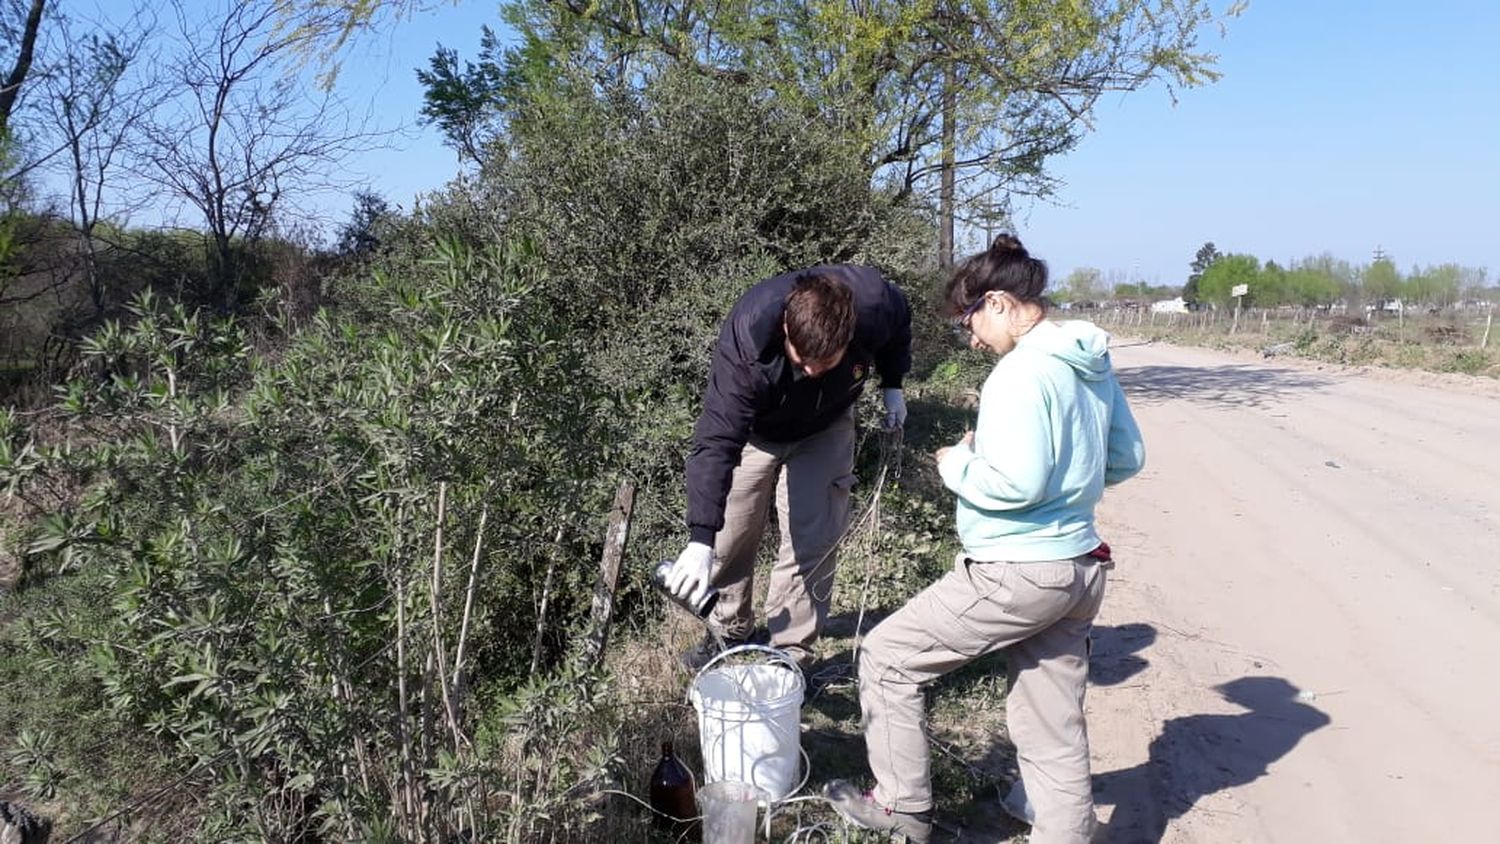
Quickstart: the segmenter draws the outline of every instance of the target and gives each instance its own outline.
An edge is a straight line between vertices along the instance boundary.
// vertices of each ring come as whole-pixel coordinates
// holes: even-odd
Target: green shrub
[[[82,446],[39,465],[10,467],[10,481],[21,485],[69,474],[90,492],[43,523],[32,552],[104,576],[100,612],[50,631],[50,648],[85,655],[110,707],[215,771],[222,817],[213,836],[245,828],[280,837],[320,828],[349,838],[369,818],[394,815],[403,837],[450,827],[485,778],[436,781],[444,750],[456,768],[476,765],[473,746],[463,739],[474,687],[502,699],[529,671],[544,573],[556,568],[545,649],[555,655],[587,601],[587,572],[558,563],[595,555],[591,514],[600,512],[601,469],[611,456],[605,395],[583,365],[582,344],[537,304],[541,272],[522,243],[478,254],[449,243],[431,257],[422,278],[373,273],[367,294],[389,314],[383,324],[334,323],[321,316],[273,360],[250,354],[234,321],[211,321],[143,295],[130,325],[110,324],[83,347],[96,375],[68,386],[61,403]]]
[[[154,751],[203,784],[190,838],[230,841],[322,836],[344,840],[450,839],[467,830],[477,838],[590,840],[597,817],[590,799],[610,764],[620,723],[607,684],[566,662],[586,613],[604,512],[622,476],[639,485],[621,609],[637,607],[641,570],[685,541],[681,471],[719,323],[736,297],[755,280],[797,266],[832,260],[875,261],[916,286],[928,284],[914,264],[931,240],[927,221],[871,187],[844,136],[753,91],[672,73],[641,94],[598,93],[584,82],[517,116],[489,170],[404,220],[394,221],[369,267],[327,283],[328,307],[266,344],[244,320],[209,318],[147,292],[83,344],[79,376],[58,394],[62,429],[44,437],[7,422],[0,481],[29,495],[54,488],[25,527],[32,560],[46,563],[37,594],[92,582],[67,613],[40,623],[28,612],[20,655],[43,656],[87,679],[114,723],[145,725]],[[945,518],[898,489],[884,503],[900,538],[880,553],[901,589],[915,589]]]
[[[1450,352],[1441,359],[1439,366],[1440,371],[1461,373],[1475,375],[1485,372],[1492,365],[1489,355],[1482,349],[1465,349]]]
[[[931,251],[931,222],[872,186],[851,137],[758,91],[686,72],[669,71],[640,91],[600,90],[595,79],[564,79],[544,95],[519,105],[497,151],[477,178],[422,209],[390,244],[399,253],[403,239],[421,252],[434,224],[474,242],[526,232],[549,276],[543,296],[585,348],[587,370],[616,398],[615,469],[639,484],[631,553],[636,569],[679,551],[684,541],[682,471],[720,323],[737,297],[753,283],[776,273],[821,262],[849,260],[874,263],[906,283],[914,305],[926,306],[931,282],[916,270]]]

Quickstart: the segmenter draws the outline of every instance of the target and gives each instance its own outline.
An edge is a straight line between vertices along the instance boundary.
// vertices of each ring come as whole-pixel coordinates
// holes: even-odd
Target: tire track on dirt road
[[[1112,841],[1430,841],[1436,821],[1450,840],[1493,840],[1488,804],[1500,790],[1500,729],[1490,716],[1500,684],[1492,667],[1500,648],[1500,451],[1500,399],[1292,365],[1263,366],[1205,350],[1148,346],[1117,349],[1114,359],[1146,437],[1149,465],[1141,477],[1108,493],[1099,513],[1105,534],[1121,553],[1096,636],[1096,681],[1089,698],[1097,796]]]

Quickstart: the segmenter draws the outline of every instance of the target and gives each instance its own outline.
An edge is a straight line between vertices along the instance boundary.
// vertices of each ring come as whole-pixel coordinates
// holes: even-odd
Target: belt
[[[1113,563],[1112,551],[1109,545],[1105,542],[1101,541],[1097,547],[1081,556],[1088,557],[1101,563],[1109,564]],[[965,564],[981,564],[989,561],[976,560],[960,553],[957,557]]]

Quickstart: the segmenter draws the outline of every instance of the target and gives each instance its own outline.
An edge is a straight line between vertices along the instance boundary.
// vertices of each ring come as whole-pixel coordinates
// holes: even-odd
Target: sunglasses
[[[987,292],[979,297],[961,313],[952,320],[953,333],[961,339],[965,339],[972,332],[971,323],[973,317],[986,301]]]

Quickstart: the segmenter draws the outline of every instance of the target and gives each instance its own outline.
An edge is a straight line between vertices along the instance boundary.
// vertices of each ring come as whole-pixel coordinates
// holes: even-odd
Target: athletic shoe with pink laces
[[[836,779],[828,782],[823,789],[823,795],[844,820],[863,829],[888,833],[903,838],[909,844],[929,844],[932,830],[931,812],[910,813],[894,811],[879,804],[869,790],[860,790],[847,781]]]

